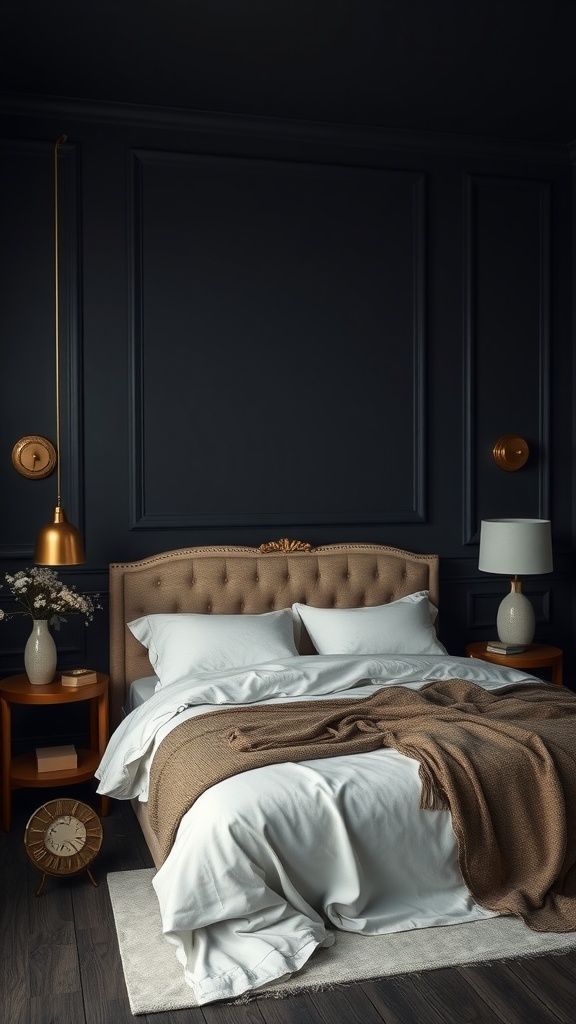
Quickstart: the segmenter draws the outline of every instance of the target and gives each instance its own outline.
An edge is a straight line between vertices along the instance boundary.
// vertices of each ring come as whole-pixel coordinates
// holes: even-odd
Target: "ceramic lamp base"
[[[535,617],[532,605],[528,598],[521,592],[521,585],[519,581],[513,579],[511,591],[502,601],[499,607],[497,617],[497,628],[498,636],[501,642],[510,644],[529,645],[532,641],[535,630]]]

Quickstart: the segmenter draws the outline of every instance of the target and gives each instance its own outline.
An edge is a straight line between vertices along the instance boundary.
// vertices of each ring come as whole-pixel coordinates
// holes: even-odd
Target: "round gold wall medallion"
[[[525,465],[529,455],[529,447],[525,439],[515,434],[507,434],[500,437],[495,444],[493,450],[493,456],[496,463],[500,468],[506,471],[511,472],[517,471]]]
[[[56,466],[57,455],[55,447],[47,438],[37,435],[27,435],[16,442],[12,451],[12,462],[15,469],[24,476],[31,479],[41,479],[51,474]]]

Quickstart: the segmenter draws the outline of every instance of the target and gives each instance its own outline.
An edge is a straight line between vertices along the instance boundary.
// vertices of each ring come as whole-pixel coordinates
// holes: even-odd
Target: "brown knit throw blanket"
[[[464,680],[434,681],[417,692],[397,685],[382,689],[367,698],[227,708],[196,717],[177,726],[160,744],[151,768],[149,810],[151,823],[166,858],[183,814],[205,789],[239,772],[274,763],[305,760],[391,747],[420,762],[423,809],[449,807],[458,844],[460,870],[475,901],[494,912],[518,915],[535,931],[571,931],[576,929],[576,695],[562,688],[530,683],[491,692]]]

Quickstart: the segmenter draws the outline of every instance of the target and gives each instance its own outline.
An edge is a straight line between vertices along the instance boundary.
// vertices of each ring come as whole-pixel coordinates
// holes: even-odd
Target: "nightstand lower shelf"
[[[12,788],[31,788],[52,786],[60,784],[70,784],[83,782],[92,779],[100,761],[99,751],[77,749],[78,763],[77,767],[53,771],[38,772],[36,751],[30,751],[12,758],[10,768],[10,779]]]

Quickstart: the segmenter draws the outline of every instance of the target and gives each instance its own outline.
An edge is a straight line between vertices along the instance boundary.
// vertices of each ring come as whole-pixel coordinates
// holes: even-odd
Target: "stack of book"
[[[522,653],[526,650],[527,645],[505,643],[497,641],[492,641],[487,643],[486,648],[487,652],[489,652],[506,655],[510,655]]]

